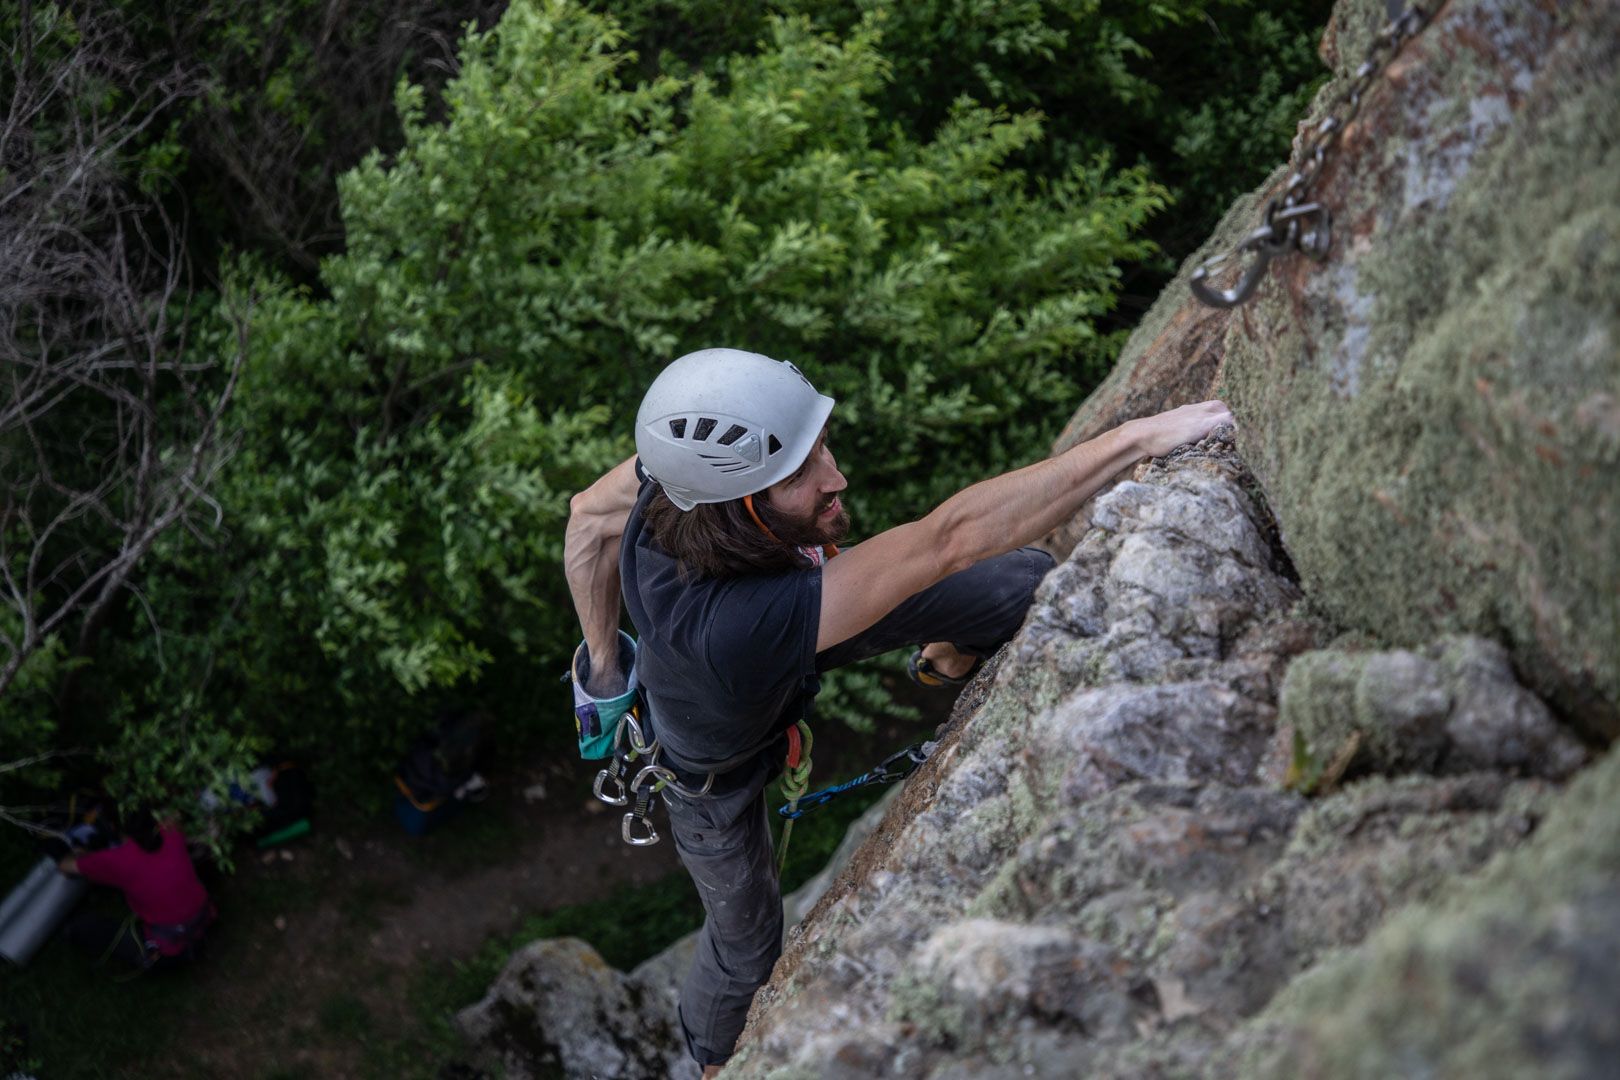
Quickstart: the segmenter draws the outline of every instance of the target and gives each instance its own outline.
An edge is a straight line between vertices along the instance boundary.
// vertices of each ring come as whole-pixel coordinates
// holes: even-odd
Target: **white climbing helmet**
[[[794,365],[751,352],[716,347],[687,354],[673,361],[654,381],[641,402],[636,421],[636,448],[645,472],[661,485],[673,504],[685,512],[697,504],[723,502],[759,492],[793,474],[808,457],[835,403],[832,398],[819,394]]]

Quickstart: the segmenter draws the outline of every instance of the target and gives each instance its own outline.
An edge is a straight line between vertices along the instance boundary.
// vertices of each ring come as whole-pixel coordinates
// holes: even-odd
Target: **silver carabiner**
[[[708,795],[714,784],[715,776],[713,772],[708,773],[701,789],[694,791],[682,784],[670,768],[656,764],[656,759],[640,770],[629,788],[632,792],[640,789],[644,781],[650,774],[660,782],[660,787],[668,787],[687,799],[697,799]]]
[[[621,729],[627,729],[629,734],[629,744],[633,752],[638,755],[649,755],[655,751],[657,747],[656,739],[650,743],[644,742],[645,734],[637,720],[627,711],[621,718]]]
[[[1296,249],[1318,262],[1326,258],[1332,243],[1332,214],[1324,204],[1311,202],[1297,205],[1284,205],[1281,209],[1267,212],[1274,235],[1279,224],[1286,227],[1283,233],[1284,246]]]
[[[625,843],[632,846],[650,846],[658,843],[660,838],[649,817],[640,817],[635,812],[624,814],[621,832],[622,839]],[[642,822],[646,835],[638,837],[634,833],[634,825],[638,820]]]
[[[1263,246],[1247,248],[1254,259],[1231,289],[1219,290],[1206,283],[1210,269],[1218,266],[1229,257],[1224,254],[1208,261],[1195,270],[1189,281],[1189,288],[1199,300],[1209,306],[1219,308],[1234,308],[1246,302],[1252,295],[1264,277],[1275,251]],[[1268,226],[1264,231],[1269,239],[1270,231]]]
[[[637,773],[630,786],[630,791],[635,792],[640,791],[650,774],[659,781],[659,788],[669,783],[679,786],[674,775],[668,768],[653,763],[645,766]]]
[[[622,781],[618,778],[612,775],[608,769],[603,769],[598,772],[593,785],[593,794],[599,800],[610,805],[621,806],[626,805],[628,801],[628,793]],[[614,783],[618,788],[619,793],[616,797],[605,794],[603,790],[608,781]]]

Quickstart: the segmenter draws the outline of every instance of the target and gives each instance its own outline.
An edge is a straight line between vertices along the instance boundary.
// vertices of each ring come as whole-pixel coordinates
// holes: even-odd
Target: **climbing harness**
[[[1332,216],[1329,207],[1312,199],[1313,189],[1343,132],[1359,110],[1364,94],[1407,42],[1423,28],[1429,16],[1421,4],[1403,10],[1404,0],[1386,0],[1389,22],[1376,34],[1367,56],[1350,81],[1329,106],[1303,150],[1302,160],[1290,177],[1282,195],[1269,200],[1260,226],[1232,249],[1205,261],[1192,275],[1189,288],[1206,305],[1219,308],[1234,308],[1250,300],[1274,259],[1298,251],[1319,262],[1325,258],[1332,244]],[[1234,287],[1217,290],[1209,279],[1229,261],[1236,261],[1250,255],[1248,265],[1240,271]]]
[[[801,796],[778,808],[777,814],[790,822],[822,806],[839,796],[868,785],[893,783],[908,777],[930,756],[936,744],[930,742],[919,742],[911,745],[886,758],[873,768],[848,781],[827,787],[811,794]]]

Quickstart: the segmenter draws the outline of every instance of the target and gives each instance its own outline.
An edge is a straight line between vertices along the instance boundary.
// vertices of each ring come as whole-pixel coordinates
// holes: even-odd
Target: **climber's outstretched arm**
[[[1232,418],[1224,403],[1216,400],[1186,406],[1151,417],[1133,420],[1051,458],[973,485],[953,496],[921,520],[896,527],[851,548],[824,567],[817,651],[824,650],[870,627],[902,601],[975,562],[1030,543],[1070,518],[1110,478],[1143,458],[1163,455],[1178,445],[1198,441]]]

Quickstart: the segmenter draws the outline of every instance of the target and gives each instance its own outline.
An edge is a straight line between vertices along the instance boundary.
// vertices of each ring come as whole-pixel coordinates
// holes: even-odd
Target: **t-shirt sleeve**
[[[121,844],[96,851],[82,852],[75,856],[75,865],[78,872],[87,880],[97,884],[121,886],[128,875],[128,860],[125,845],[134,843],[127,840]]]
[[[817,567],[780,575],[734,579],[716,605],[708,627],[708,653],[717,681],[742,702],[778,695],[783,687],[814,673],[821,597],[821,569]]]

